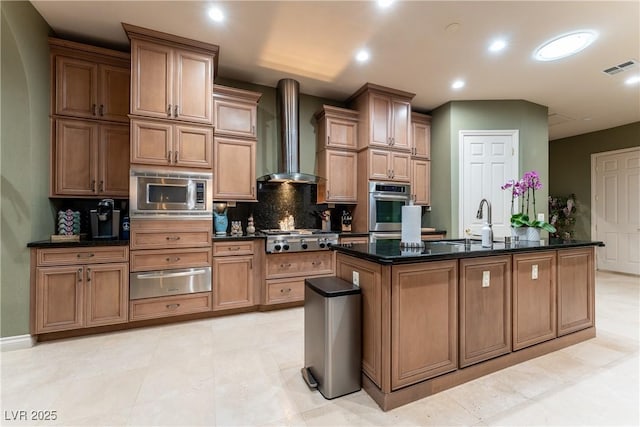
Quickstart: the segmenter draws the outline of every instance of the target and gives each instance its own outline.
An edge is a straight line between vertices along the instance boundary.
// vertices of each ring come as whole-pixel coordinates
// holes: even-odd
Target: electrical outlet
[[[482,287],[489,287],[490,285],[490,271],[483,271],[482,283]]]
[[[537,280],[538,278],[538,265],[536,264],[535,263],[532,267],[531,274],[532,276],[532,280]]]
[[[354,285],[359,287],[359,272],[355,271],[353,271],[352,274],[352,282]]]

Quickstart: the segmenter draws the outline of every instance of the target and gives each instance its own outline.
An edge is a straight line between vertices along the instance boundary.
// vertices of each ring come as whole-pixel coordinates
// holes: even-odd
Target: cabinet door
[[[554,251],[538,254],[521,254],[513,256],[513,349],[518,350],[556,337],[556,259]]]
[[[254,304],[253,297],[253,256],[234,256],[232,257],[217,257],[213,259],[213,310],[217,310],[252,306]]]
[[[389,146],[391,139],[391,101],[389,97],[372,93],[370,96],[370,102],[369,106],[370,110],[370,138],[369,145]]]
[[[459,302],[460,318],[459,333],[460,367],[463,367],[511,352],[511,256],[477,258],[460,260],[460,289]]]
[[[176,166],[181,166],[195,168],[211,169],[213,166],[213,129],[210,127],[190,125],[180,125],[176,124],[174,127],[174,156],[173,161]]]
[[[595,290],[594,265],[594,248],[584,248],[586,249],[558,250],[558,260],[557,282],[558,290],[558,336],[565,335],[572,332],[594,326],[594,294]]]
[[[412,122],[412,146],[413,150],[412,154],[417,157],[429,159],[430,157],[430,124],[426,123],[418,122]]]
[[[391,179],[391,175],[390,160],[391,153],[388,151],[372,149],[369,149],[369,179],[376,180],[387,180]]]
[[[36,269],[36,323],[35,327],[36,333],[42,333],[79,328],[83,326],[83,287],[84,273],[81,265],[61,267],[42,267]]]
[[[97,143],[98,133],[98,124],[79,120],[57,119],[55,123],[55,184],[54,193],[59,196],[63,195],[70,196],[92,196],[97,195],[97,184],[96,180],[98,159]]]
[[[171,118],[173,113],[172,97],[173,61],[173,49],[166,46],[134,39],[131,43],[132,76],[131,113],[137,115],[161,118]]]
[[[130,149],[129,126],[123,125],[101,125],[99,133],[100,134],[98,147],[99,155],[99,162],[98,191],[101,196],[106,196],[128,198],[129,194],[129,161]]]
[[[318,185],[318,203],[332,202],[339,203],[357,203],[357,153],[349,151],[326,150],[318,154],[319,175],[326,178],[326,182],[320,182]]]
[[[212,115],[212,93],[213,71],[213,56],[176,49],[175,54],[175,63],[174,102],[174,118],[201,123],[213,124]]]
[[[392,152],[390,154],[390,160],[391,180],[399,182],[405,182],[409,183],[411,176],[411,158],[409,154]]]
[[[391,136],[391,144],[394,148],[410,150],[410,120],[411,110],[410,103],[406,101],[397,99],[393,99],[391,102],[392,114],[393,132]]]
[[[216,137],[214,143],[215,175],[213,196],[214,200],[245,200],[256,201],[257,197],[255,189],[255,160],[256,144],[255,140],[243,139],[222,138]]]
[[[56,80],[55,84],[56,96],[55,114],[66,115],[77,117],[95,118],[97,114],[98,84],[98,66],[96,63],[79,59],[57,56],[56,59]]]
[[[453,260],[392,267],[391,285],[391,389],[397,389],[457,369],[458,362],[457,287],[457,261]]]
[[[414,159],[410,161],[412,165],[411,184],[411,189],[413,194],[414,204],[429,206],[430,204],[430,160]]]
[[[100,119],[128,123],[129,104],[130,96],[130,70],[126,68],[109,65],[99,65],[100,81],[98,97],[99,102],[98,113]]]
[[[128,318],[129,290],[128,263],[113,263],[111,264],[100,264],[85,266],[85,284],[86,316],[85,327],[114,324],[127,322]]]
[[[214,125],[216,134],[223,134],[231,136],[236,136],[253,138],[257,138],[257,106],[255,102],[228,101],[230,100],[214,99]]]
[[[158,121],[151,121],[131,119],[131,155],[130,162],[136,164],[165,165],[171,165],[174,157],[173,150],[173,126],[169,123]]]
[[[327,118],[326,123],[326,127],[327,137],[326,146],[331,147],[349,149],[357,149],[357,145],[358,125],[357,121],[351,121],[332,118]]]

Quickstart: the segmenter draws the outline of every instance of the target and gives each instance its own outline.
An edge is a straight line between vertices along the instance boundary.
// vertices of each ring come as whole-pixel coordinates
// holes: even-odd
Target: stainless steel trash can
[[[331,399],[360,390],[361,386],[361,291],[359,287],[336,277],[322,277],[305,280],[304,325],[304,346],[305,364],[302,370],[302,374],[309,387],[316,387],[326,399]]]

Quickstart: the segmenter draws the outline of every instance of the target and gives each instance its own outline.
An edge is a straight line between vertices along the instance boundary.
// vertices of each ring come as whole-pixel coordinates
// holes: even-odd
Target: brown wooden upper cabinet
[[[358,125],[359,115],[358,111],[335,107],[324,104],[322,109],[314,115],[317,122],[317,137],[316,151],[319,152],[325,149],[333,149],[358,150]]]
[[[257,138],[257,110],[258,102],[262,94],[219,85],[214,85],[213,92],[214,114],[214,124],[216,135],[224,135],[234,137],[238,137]]]
[[[360,156],[364,155],[368,157],[369,175],[369,179],[381,181],[406,182],[410,182],[411,166],[411,159],[409,154],[407,153],[378,149],[369,149],[359,153]]]
[[[415,94],[401,91],[367,83],[361,88],[347,101],[352,108],[360,112],[361,128],[359,132],[358,148],[375,147],[383,147],[410,152],[411,148],[410,138],[411,132],[411,107],[410,103]]]
[[[169,120],[179,120],[213,125],[212,90],[217,62],[218,46],[150,30],[123,23],[124,28],[131,41],[131,68],[132,72],[131,97],[131,114]]]
[[[430,142],[431,124],[431,116],[414,112],[411,112],[411,155],[418,158],[430,159],[430,148],[431,140]]]
[[[51,69],[55,86],[52,96],[52,114],[80,118],[122,122],[128,122],[130,74],[129,57],[127,53],[109,50],[53,38],[49,38],[51,53]]]

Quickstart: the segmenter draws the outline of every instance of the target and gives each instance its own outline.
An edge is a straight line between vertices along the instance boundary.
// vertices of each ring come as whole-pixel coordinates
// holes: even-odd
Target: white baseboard
[[[8,337],[4,337],[0,338],[0,351],[4,352],[9,351],[33,347],[35,344],[35,338],[28,334],[26,335],[12,336]]]

